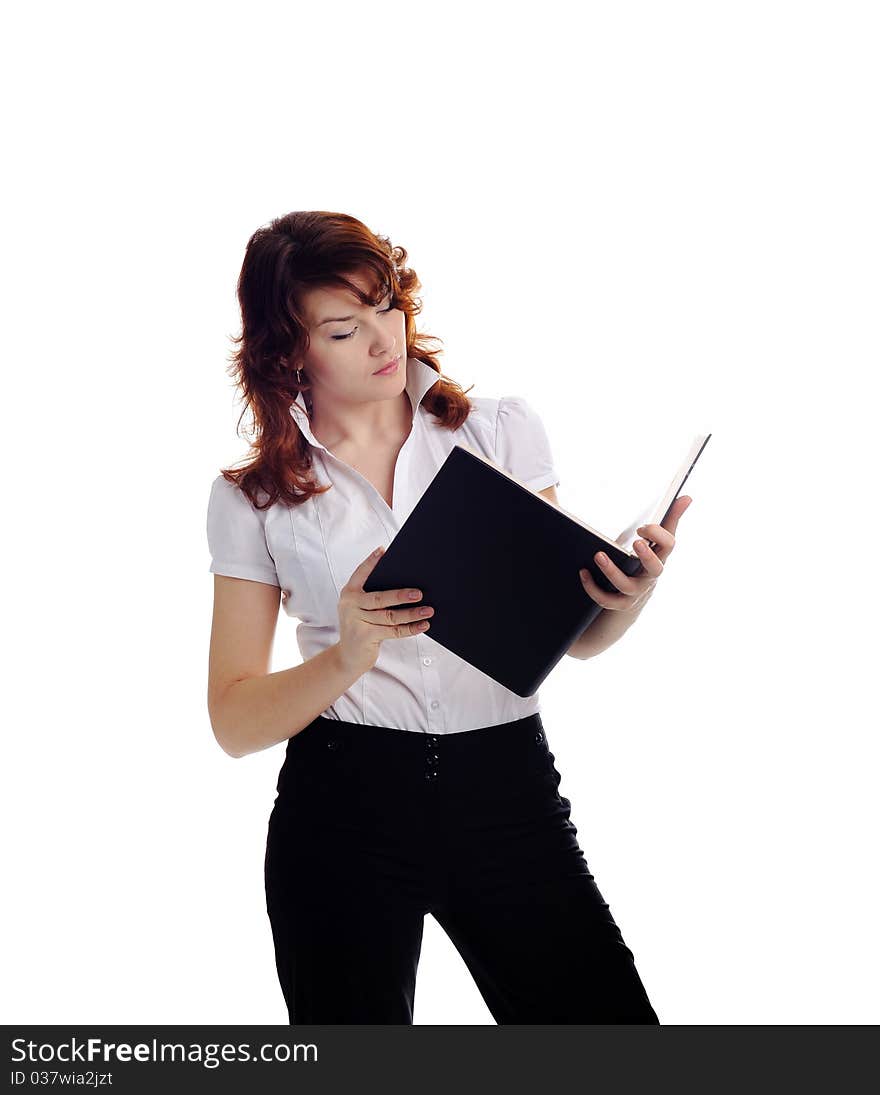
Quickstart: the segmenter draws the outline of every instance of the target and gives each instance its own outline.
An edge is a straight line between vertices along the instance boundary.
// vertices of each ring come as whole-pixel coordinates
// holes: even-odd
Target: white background
[[[876,738],[878,255],[878,39],[875,4],[735,3],[349,4],[40,4],[7,17],[2,73],[6,121],[3,221],[5,453],[4,984],[2,1022],[286,1023],[262,887],[265,833],[284,747],[233,761],[215,744],[205,706],[212,591],[204,523],[211,479],[247,453],[226,361],[238,323],[234,288],[248,237],[258,226],[291,209],[344,210],[405,247],[422,283],[421,329],[443,338],[442,369],[477,395],[524,394],[543,417],[556,459],[561,505],[614,535],[671,472],[696,432],[714,434],[686,490],[694,499],[654,597],[631,632],[593,661],[564,660],[541,689],[542,714],[583,848],[663,1024],[878,1022]],[[417,1024],[493,1023],[453,944],[428,917],[415,1002]],[[280,616],[274,668],[298,662],[293,620]]]

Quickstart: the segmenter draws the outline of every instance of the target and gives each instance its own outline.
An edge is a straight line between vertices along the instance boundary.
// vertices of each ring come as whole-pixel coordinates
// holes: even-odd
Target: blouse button
[[[432,658],[427,656],[422,659],[423,663],[423,664],[427,666],[431,664],[432,660]]]
[[[432,709],[436,709],[440,706],[440,702],[437,700],[433,700],[430,705]]]

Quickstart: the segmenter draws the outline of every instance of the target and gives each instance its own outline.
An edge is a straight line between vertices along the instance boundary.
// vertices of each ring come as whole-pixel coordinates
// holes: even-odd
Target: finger
[[[387,607],[369,611],[366,617],[361,617],[367,622],[382,626],[397,627],[414,623],[418,623],[431,617],[435,613],[432,606],[419,606],[396,608]]]
[[[646,541],[642,540],[636,540],[633,545],[642,567],[645,572],[655,578],[662,574],[664,569],[664,565],[662,560],[650,547]]]
[[[411,609],[373,611],[359,617],[362,621],[370,625],[384,628],[389,632],[382,638],[401,638],[426,631],[430,626],[430,617],[433,613],[433,609],[429,607],[425,610],[422,606]],[[420,615],[423,611],[427,612],[425,616]]]
[[[405,604],[410,601],[418,601],[423,595],[422,590],[410,588],[392,590],[384,590],[367,592],[363,590],[364,583],[384,553],[386,548],[380,545],[356,568],[351,577],[348,588],[355,590],[360,595],[356,600],[358,607],[372,611],[394,605]]]
[[[657,547],[666,554],[673,549],[675,540],[674,535],[661,525],[655,524],[648,524],[637,528],[637,532],[655,545],[655,551]]]
[[[624,573],[604,552],[598,552],[593,558],[604,574],[612,583],[618,589],[623,593],[632,596],[638,592],[639,586],[637,581]]]
[[[665,526],[673,535],[675,534],[680,518],[689,507],[693,499],[688,496],[681,496],[676,499],[671,508]]]
[[[580,572],[581,581],[584,588],[591,599],[603,609],[616,610],[627,608],[631,603],[631,598],[623,594],[615,594],[607,592],[598,585],[588,569],[584,568]]]
[[[651,535],[655,542],[660,543],[653,534],[657,532],[660,536],[667,532],[674,538],[678,523],[682,515],[689,507],[692,501],[691,496],[680,496],[673,503],[663,525],[651,524],[643,527]],[[672,550],[672,543],[667,547]],[[638,532],[642,533],[643,529],[639,528]]]
[[[417,588],[407,588],[388,590],[365,591],[361,588],[357,591],[358,595],[355,599],[358,607],[368,611],[375,612],[397,606],[407,608],[410,603],[418,602],[423,596],[423,591]]]
[[[658,557],[663,563],[675,547],[675,533],[680,517],[689,506],[692,500],[689,496],[683,496],[675,500],[666,519],[666,524],[658,524],[652,523],[639,527],[636,531],[653,542]]]

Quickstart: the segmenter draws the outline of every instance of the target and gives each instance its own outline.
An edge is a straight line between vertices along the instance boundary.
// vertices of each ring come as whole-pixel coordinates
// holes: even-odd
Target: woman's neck
[[[408,394],[405,390],[398,398],[357,405],[336,405],[322,413],[318,406],[313,407],[310,424],[313,435],[330,451],[343,446],[350,451],[368,451],[379,446],[402,444],[411,431],[413,415],[411,402]]]

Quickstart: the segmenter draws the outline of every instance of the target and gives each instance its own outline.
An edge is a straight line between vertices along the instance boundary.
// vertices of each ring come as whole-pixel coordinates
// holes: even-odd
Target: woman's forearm
[[[345,668],[338,654],[337,643],[299,665],[259,677],[246,678],[229,686],[212,713],[212,728],[219,744],[230,755],[237,758],[268,748],[293,736],[308,725],[354,684],[361,674]]]
[[[636,610],[628,611],[603,609],[595,620],[569,647],[567,654],[580,660],[585,660],[602,652],[619,640],[633,624],[649,599],[650,595],[647,595]]]

